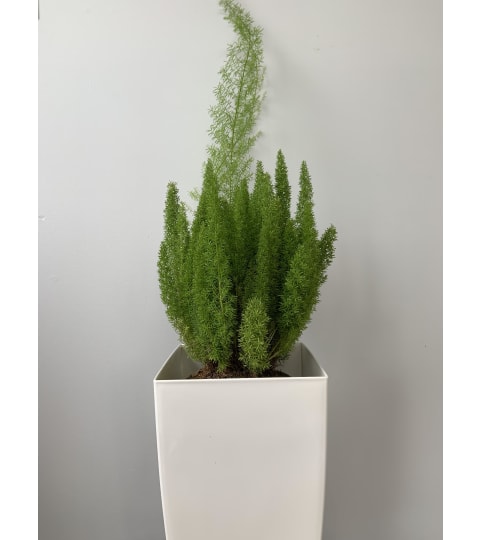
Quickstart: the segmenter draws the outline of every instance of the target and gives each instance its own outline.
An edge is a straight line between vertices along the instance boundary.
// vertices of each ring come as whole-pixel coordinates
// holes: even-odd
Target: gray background
[[[209,123],[207,111],[231,34],[214,0],[68,0],[42,0],[39,34],[39,510],[39,540],[151,540],[164,538],[155,444],[152,377],[178,341],[166,319],[157,289],[156,258],[162,231],[162,214],[167,180],[178,181],[183,198],[200,183]],[[442,174],[442,5],[436,0],[243,0],[257,22],[264,27],[268,95],[260,125],[264,133],[255,152],[272,171],[278,147],[284,150],[294,186],[301,159],[307,160],[314,183],[317,222],[320,230],[334,222],[339,232],[337,255],[322,291],[322,300],[302,340],[319,356],[330,378],[327,474],[324,540],[437,540],[441,538]]]

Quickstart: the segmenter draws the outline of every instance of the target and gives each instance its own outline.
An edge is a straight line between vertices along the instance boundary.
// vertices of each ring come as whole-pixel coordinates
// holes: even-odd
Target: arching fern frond
[[[254,25],[251,15],[232,0],[220,0],[220,4],[224,11],[224,17],[232,26],[239,38],[229,45],[225,63],[220,72],[220,81],[214,92],[217,102],[209,110],[212,122],[209,132],[213,143],[208,147],[208,154],[219,182],[221,191],[228,201],[232,201],[237,185],[250,177],[250,169],[252,162],[250,152],[259,134],[254,130],[263,99],[262,90],[265,70],[263,62],[262,31],[261,27]]]

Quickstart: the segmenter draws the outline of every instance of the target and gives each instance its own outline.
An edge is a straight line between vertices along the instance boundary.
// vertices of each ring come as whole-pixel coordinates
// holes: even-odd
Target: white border
[[[1,472],[2,518],[0,526],[0,537],[35,538],[38,512],[37,481],[38,468],[37,421],[37,263],[38,259],[37,236],[37,188],[38,48],[37,44],[38,20],[37,2],[7,2],[2,4],[0,23],[0,70],[1,75],[0,96],[0,278],[1,331],[0,348],[0,404],[2,433],[1,454]]]
[[[480,385],[482,357],[481,339],[482,227],[482,138],[481,134],[482,116],[482,94],[481,65],[482,43],[480,25],[482,10],[480,2],[464,0],[456,1],[444,2],[444,536],[445,540],[482,538],[479,485],[482,480],[481,395]]]

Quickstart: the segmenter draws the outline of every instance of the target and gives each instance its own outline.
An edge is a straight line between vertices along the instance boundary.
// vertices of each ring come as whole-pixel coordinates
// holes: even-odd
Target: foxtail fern
[[[173,182],[168,185],[164,216],[164,238],[160,246],[158,262],[159,284],[167,315],[192,358],[210,365],[220,372],[241,372],[251,377],[267,374],[283,360],[303,332],[319,299],[320,286],[327,278],[326,270],[334,258],[335,227],[330,226],[319,238],[314,217],[312,183],[306,162],[302,162],[299,178],[299,193],[295,215],[291,215],[291,191],[285,159],[281,150],[277,153],[274,179],[265,171],[262,163],[258,162],[253,173],[251,150],[258,136],[255,129],[263,98],[262,89],[265,68],[263,64],[262,29],[254,24],[250,15],[233,0],[219,0],[224,15],[237,35],[237,40],[229,46],[225,64],[220,72],[220,82],[215,91],[216,103],[210,110],[212,122],[209,132],[211,138],[202,189],[192,223],[188,222],[185,206],[179,199],[178,189]]]
[[[224,12],[225,19],[230,22],[238,36],[237,40],[228,46],[226,62],[220,71],[220,81],[214,92],[217,103],[209,109],[212,122],[209,132],[213,143],[208,147],[208,154],[219,182],[221,191],[231,202],[237,185],[244,180],[249,181],[252,160],[250,152],[259,134],[254,128],[260,111],[263,97],[262,90],[265,69],[263,62],[262,29],[254,24],[250,14],[232,0],[219,0]]]

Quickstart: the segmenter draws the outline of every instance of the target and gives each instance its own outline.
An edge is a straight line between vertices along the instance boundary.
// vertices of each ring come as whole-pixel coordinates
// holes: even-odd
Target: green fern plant
[[[326,270],[334,258],[335,226],[330,226],[319,238],[314,217],[312,184],[306,162],[301,163],[299,180],[299,193],[295,216],[291,215],[291,191],[285,159],[281,150],[277,153],[274,179],[265,171],[262,162],[257,162],[254,173],[251,151],[259,133],[255,129],[264,96],[262,91],[265,69],[263,61],[262,29],[255,25],[249,13],[233,0],[219,0],[225,18],[232,26],[238,39],[228,47],[226,62],[220,72],[220,81],[215,91],[216,103],[210,110],[212,123],[209,131],[211,138],[201,191],[192,223],[188,220],[186,206],[180,199],[176,183],[169,182],[164,214],[164,237],[159,250],[158,271],[161,296],[168,318],[178,333],[190,357],[205,364],[209,372],[228,376],[234,373],[250,376],[270,375],[290,351],[306,327],[319,298],[320,287],[327,278]]]

